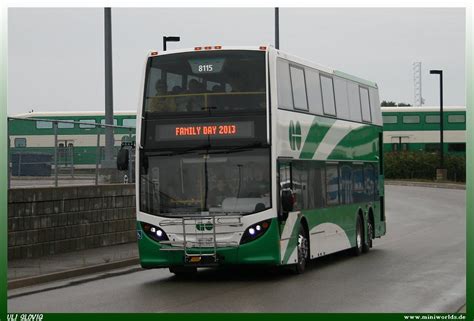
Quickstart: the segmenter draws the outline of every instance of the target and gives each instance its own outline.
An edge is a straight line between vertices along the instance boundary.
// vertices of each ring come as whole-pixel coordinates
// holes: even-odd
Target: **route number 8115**
[[[213,65],[209,64],[210,65],[199,65],[198,67],[198,71],[201,72],[212,72],[213,70]]]

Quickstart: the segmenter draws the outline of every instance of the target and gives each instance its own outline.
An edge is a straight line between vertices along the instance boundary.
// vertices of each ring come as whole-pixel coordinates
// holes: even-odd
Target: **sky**
[[[444,105],[465,105],[465,10],[460,8],[280,8],[280,49],[304,59],[376,82],[379,87],[380,99],[414,104],[413,62],[422,61],[422,90],[426,105],[439,105],[439,78],[429,74],[429,69],[442,69],[444,73]],[[99,8],[8,8],[8,114],[13,115],[30,111],[81,111],[104,110],[104,10]],[[178,43],[168,43],[168,49],[187,48],[204,45],[236,46],[274,44],[274,8],[112,8],[114,110],[136,110],[140,101],[144,67],[147,54],[151,49],[162,50],[162,35],[178,35],[182,40]]]

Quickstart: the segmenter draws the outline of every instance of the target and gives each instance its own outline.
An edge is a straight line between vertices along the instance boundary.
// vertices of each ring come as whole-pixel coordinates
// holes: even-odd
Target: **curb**
[[[457,313],[466,313],[466,304],[465,304],[459,308],[456,312]]]
[[[466,185],[461,184],[447,183],[436,183],[412,181],[399,181],[385,180],[385,185],[406,186],[424,187],[435,188],[455,189],[460,190],[464,190],[466,189]]]
[[[63,271],[51,273],[8,281],[8,289],[10,290],[38,284],[60,280],[94,273],[106,271],[114,269],[126,267],[134,265],[139,264],[138,256],[134,258],[129,259],[108,263],[95,265],[86,267]]]

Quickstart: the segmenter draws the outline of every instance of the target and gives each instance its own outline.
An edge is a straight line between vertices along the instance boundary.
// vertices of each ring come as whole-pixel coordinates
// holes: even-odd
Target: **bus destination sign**
[[[254,127],[254,122],[250,121],[242,121],[238,122],[226,122],[208,123],[188,124],[190,123],[182,124],[173,124],[157,125],[156,139],[162,141],[194,140],[200,140],[209,138],[218,139],[255,138]]]

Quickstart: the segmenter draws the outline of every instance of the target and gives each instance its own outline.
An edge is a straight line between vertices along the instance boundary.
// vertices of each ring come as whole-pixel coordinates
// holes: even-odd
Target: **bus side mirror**
[[[293,194],[291,190],[283,190],[282,192],[281,199],[281,203],[283,211],[287,213],[290,212],[292,212],[294,208],[295,199]]]
[[[123,148],[119,150],[117,157],[117,169],[123,171],[124,171],[128,170],[129,160],[129,151],[127,148]]]

